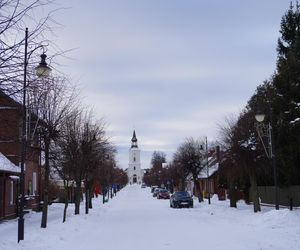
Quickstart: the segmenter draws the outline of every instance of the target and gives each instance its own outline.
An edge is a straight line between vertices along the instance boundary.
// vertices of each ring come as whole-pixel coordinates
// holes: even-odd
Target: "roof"
[[[133,132],[133,136],[131,141],[133,142],[137,142],[137,140],[135,130]]]
[[[20,167],[19,167],[14,164],[0,152],[0,171],[3,171],[15,173],[20,173],[21,171]]]
[[[7,100],[10,104],[9,106],[12,107],[22,107],[22,104],[15,99],[14,99],[12,95],[11,96],[7,94],[1,90],[0,91],[0,97]]]
[[[211,177],[217,170],[218,172],[219,167],[219,163],[215,163],[214,165],[209,165],[208,169],[207,171],[207,166],[205,166],[199,174],[198,177],[202,179],[209,177]]]
[[[137,140],[135,130],[133,132],[133,136],[131,140],[132,142],[131,149],[136,148],[138,148],[137,144]]]

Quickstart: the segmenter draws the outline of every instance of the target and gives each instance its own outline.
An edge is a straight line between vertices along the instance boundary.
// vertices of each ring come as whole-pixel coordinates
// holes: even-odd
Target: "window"
[[[29,180],[28,185],[27,195],[32,195],[32,181],[30,181]]]
[[[33,172],[32,183],[32,189],[33,193],[31,194],[36,195],[37,193],[37,176],[36,172]]]
[[[9,204],[12,205],[14,204],[14,182],[12,181],[10,181],[10,199]]]
[[[134,170],[136,170],[136,167],[134,167]]]
[[[136,161],[136,157],[133,157],[133,161],[135,162]]]

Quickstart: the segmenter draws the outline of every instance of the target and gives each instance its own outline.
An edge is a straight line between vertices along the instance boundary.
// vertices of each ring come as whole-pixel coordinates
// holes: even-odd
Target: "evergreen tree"
[[[300,168],[299,164],[300,160],[300,6],[297,1],[296,5],[291,4],[289,9],[283,17],[281,21],[281,28],[280,30],[281,36],[278,41],[277,52],[278,50],[277,71],[274,77],[273,82],[276,94],[273,98],[274,100],[273,106],[274,116],[273,122],[274,126],[276,148],[277,152],[279,181],[282,185],[288,185],[299,184],[300,176]]]

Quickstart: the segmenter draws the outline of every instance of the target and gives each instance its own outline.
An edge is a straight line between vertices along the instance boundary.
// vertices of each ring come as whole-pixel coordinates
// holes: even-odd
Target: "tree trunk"
[[[69,199],[68,195],[69,191],[69,187],[67,186],[65,186],[65,193],[64,197],[65,199],[64,204],[65,202],[63,217],[63,224],[66,220],[67,209],[68,207]]]
[[[235,184],[233,179],[230,179],[229,182],[229,189],[230,203],[230,207],[238,208],[237,207],[237,202],[236,193]]]
[[[254,173],[251,173],[249,177],[250,177],[251,190],[251,194],[254,208],[254,212],[258,212],[262,210],[261,209],[259,199],[258,189],[257,185],[257,181],[256,177]]]
[[[93,196],[91,188],[89,190],[89,208],[92,209],[93,208],[92,205],[92,196]]]
[[[199,202],[202,202],[203,200],[201,185],[199,181],[196,176],[193,177],[194,181],[194,185],[196,189],[196,192],[198,199]]]
[[[44,193],[43,197],[44,197],[43,203],[42,214],[41,226],[42,228],[46,228],[47,226],[47,217],[48,211],[49,193],[49,176],[50,172],[49,159],[49,155],[50,139],[46,138],[44,142],[45,144],[45,166],[44,185]]]
[[[90,196],[89,187],[89,183],[90,182],[86,181],[85,188],[85,213],[88,214],[89,212],[89,202]]]
[[[75,215],[79,214],[80,212],[80,207],[81,191],[81,182],[76,182],[75,193]]]
[[[179,185],[179,190],[177,191],[184,191],[185,189],[185,179],[183,178],[181,178]]]
[[[249,188],[251,188],[247,185],[243,190],[245,203],[248,205],[250,205],[250,199]]]
[[[90,180],[89,183],[89,197],[88,204],[89,208],[93,208],[92,202],[93,194],[94,196],[93,189],[93,181]]]

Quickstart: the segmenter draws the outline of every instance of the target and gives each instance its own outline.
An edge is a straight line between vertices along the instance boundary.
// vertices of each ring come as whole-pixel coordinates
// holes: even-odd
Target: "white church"
[[[141,169],[140,154],[140,150],[138,147],[136,135],[135,130],[133,132],[133,136],[131,140],[131,147],[129,150],[129,166],[127,170],[128,180],[129,180],[129,184],[133,184],[135,183],[140,184],[142,183],[143,175],[143,170]]]

